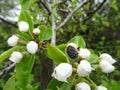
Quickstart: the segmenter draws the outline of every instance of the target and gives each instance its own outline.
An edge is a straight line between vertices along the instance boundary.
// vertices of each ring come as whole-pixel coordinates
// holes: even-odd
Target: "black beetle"
[[[78,57],[78,53],[76,48],[70,45],[68,47],[67,45],[66,52],[71,59],[76,59]]]

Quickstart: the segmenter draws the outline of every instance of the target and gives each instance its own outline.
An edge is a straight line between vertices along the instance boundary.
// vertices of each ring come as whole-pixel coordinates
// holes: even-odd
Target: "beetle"
[[[68,47],[67,45],[66,52],[71,59],[76,59],[78,56],[78,52],[76,48],[70,45]]]

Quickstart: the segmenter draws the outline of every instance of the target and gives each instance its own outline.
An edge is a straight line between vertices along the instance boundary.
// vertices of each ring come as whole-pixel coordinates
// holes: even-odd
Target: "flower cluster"
[[[80,78],[88,77],[89,75],[92,71],[93,70],[97,69],[92,67],[92,63],[89,62],[88,59],[91,55],[91,51],[90,53],[89,49],[85,48],[80,48],[74,43],[69,43],[66,48],[66,52],[68,56],[69,56],[72,61],[70,62],[74,62],[74,64],[70,63],[72,64],[68,63],[61,63],[57,66],[56,66],[52,75],[52,77],[53,77],[58,80],[64,82],[68,82],[68,79],[74,75],[76,74],[76,77],[82,77]],[[97,61],[98,68],[100,67],[102,71],[102,72],[106,73],[110,73],[114,71],[114,69],[115,69],[113,65],[116,61],[116,60],[112,58],[109,54],[105,53],[101,54],[98,58],[99,59],[95,61]],[[88,82],[81,81],[80,83],[76,83],[76,90],[91,90],[91,87]],[[100,90],[107,90],[107,88],[103,86],[98,86],[97,89]]]
[[[106,73],[110,73],[114,71],[115,67],[113,65],[116,61],[116,60],[112,58],[109,54],[105,53],[104,53],[100,55],[100,66],[102,70],[102,72]]]
[[[38,43],[34,41],[29,41],[26,46],[27,52],[31,54],[35,54],[37,52],[38,48]],[[19,63],[23,56],[23,54],[22,53],[18,51],[14,51],[11,55],[9,59],[10,60],[15,63]],[[12,35],[12,36],[8,38],[7,42],[9,46],[13,46],[12,47],[17,45],[17,44],[21,43],[20,40],[20,38],[16,35]],[[29,32],[29,28],[30,28],[28,23],[24,21],[20,21],[19,23],[18,21],[18,27],[20,32],[26,33]],[[33,28],[33,35],[39,35],[40,33],[40,32],[39,28],[35,28],[34,30]]]

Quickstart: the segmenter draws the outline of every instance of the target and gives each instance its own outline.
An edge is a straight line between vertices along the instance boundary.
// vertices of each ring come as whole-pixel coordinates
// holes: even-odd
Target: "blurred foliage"
[[[0,0],[0,16],[16,16],[15,11],[14,13],[10,12],[14,9],[15,10],[19,10],[18,6],[17,8],[18,2],[18,0],[8,0],[10,1],[6,0]]]
[[[120,21],[120,1],[118,0],[107,0],[95,13],[94,10],[102,4],[99,2],[95,4],[94,0],[90,0],[92,1],[84,7],[83,7],[73,15],[73,17],[69,20],[67,24],[61,28],[60,29],[57,33],[57,45],[61,44],[62,43],[66,43],[73,37],[77,35],[80,35],[84,37],[87,47],[90,48],[95,49],[98,54],[101,53],[106,52],[110,54],[116,59],[117,59],[117,63],[115,64],[116,68],[115,72],[109,75],[104,75],[100,73],[99,72],[100,76],[99,77],[96,73],[90,77],[94,78],[93,79],[98,85],[102,83],[98,82],[102,79],[103,85],[107,86],[109,90],[119,90],[119,86],[120,82],[118,81],[120,78],[120,51],[120,37],[119,32],[120,34],[120,27],[119,29],[120,24],[119,19]],[[47,5],[41,0],[35,0],[34,2],[31,0],[30,5],[28,8],[27,5],[22,6],[23,8],[27,7],[29,13],[34,22],[36,28],[39,25],[46,25],[51,28],[51,21],[50,14],[49,10],[45,7]],[[77,0],[71,0],[74,2],[59,2],[59,0],[54,0],[57,2],[51,3],[54,9],[53,10],[54,14],[56,18],[57,25],[59,25],[65,18],[70,12],[70,11],[74,9],[76,4],[78,3]],[[0,20],[0,54],[9,48],[6,42],[8,37],[16,32],[16,28],[15,27],[5,23],[4,21]],[[8,11],[14,8],[18,4],[18,0],[1,0],[0,3],[1,8],[0,9],[0,16],[11,16],[11,15]],[[35,80],[39,82],[41,80],[39,75],[42,69],[40,66],[41,62],[39,61],[41,61],[39,57],[43,57],[44,58],[43,52],[40,52],[38,57],[36,58],[37,60],[35,63],[35,68],[33,69]],[[0,87],[3,87],[4,83],[8,78],[10,74],[9,72],[4,78],[0,78]],[[2,70],[3,64],[0,64],[0,70]],[[38,82],[37,84],[36,82],[36,87],[39,86]],[[52,0],[48,0],[48,1],[52,1]],[[21,2],[22,4],[22,0],[21,0]],[[81,0],[80,0],[78,1],[83,1]]]

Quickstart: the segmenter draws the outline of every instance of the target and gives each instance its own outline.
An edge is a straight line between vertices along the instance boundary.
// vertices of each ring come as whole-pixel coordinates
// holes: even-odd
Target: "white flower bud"
[[[9,59],[10,60],[15,63],[19,63],[23,56],[20,52],[14,51],[11,55]]]
[[[69,43],[68,42],[67,47],[70,46],[74,47],[76,50],[78,48],[77,44],[73,43]]]
[[[102,72],[106,73],[110,73],[114,71],[115,67],[112,65],[107,61],[101,61],[100,64],[100,66],[102,70]]]
[[[40,33],[40,32],[39,28],[35,28],[33,31],[34,36],[35,35],[39,35]]]
[[[111,57],[112,56],[106,53],[104,53],[100,55],[101,61],[103,60],[107,61],[111,64],[113,64],[117,61]]]
[[[53,74],[52,72],[52,77],[53,77],[58,80],[63,82],[67,82],[67,78],[71,76],[72,74],[72,66],[70,64],[66,63],[62,63],[60,64],[56,67],[55,68]]]
[[[18,22],[18,26],[19,30],[23,32],[27,32],[29,30],[29,26],[27,22],[23,21],[19,21],[21,22]]]
[[[90,55],[90,51],[87,49],[80,48],[80,51],[78,52],[78,56],[81,58],[85,59],[89,57]]]
[[[98,86],[98,90],[108,90],[106,87],[102,86]]]
[[[17,45],[19,39],[16,35],[12,35],[12,36],[8,38],[7,42],[9,46],[13,46]]]
[[[90,63],[88,61],[84,60],[83,59],[77,67],[77,71],[78,75],[84,77],[89,75],[90,72],[91,74],[92,69]]]
[[[76,86],[76,89],[74,90],[91,90],[90,86],[86,83],[84,82],[80,82],[82,83],[78,83]]]
[[[27,45],[27,51],[31,54],[35,54],[37,52],[38,48],[38,44],[34,41],[30,41]]]

